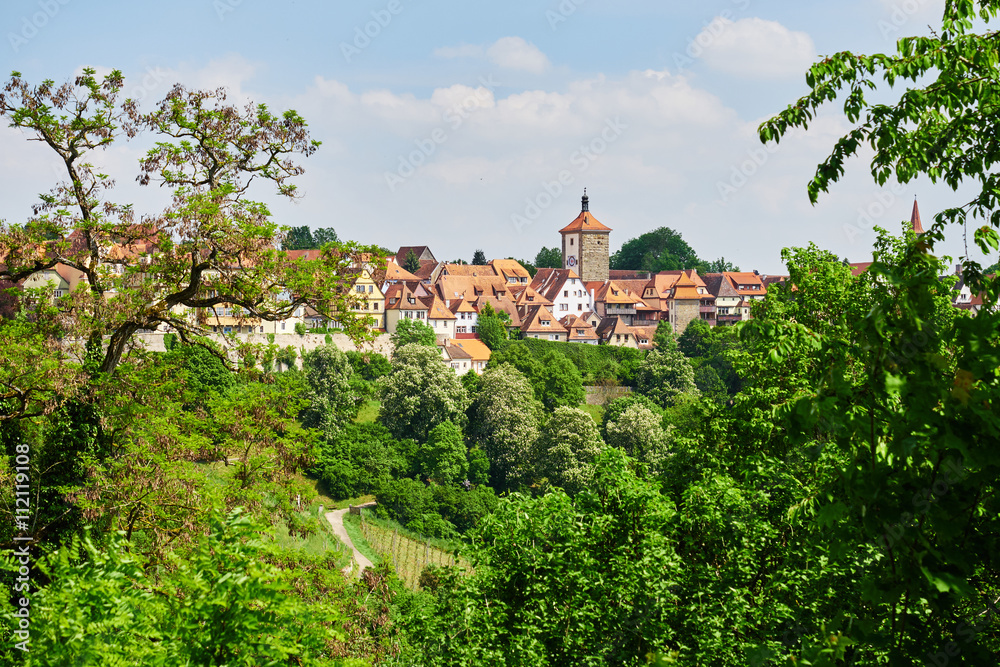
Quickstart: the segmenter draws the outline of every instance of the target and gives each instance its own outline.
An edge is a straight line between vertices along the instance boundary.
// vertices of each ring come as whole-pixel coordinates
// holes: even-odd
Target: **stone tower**
[[[575,220],[561,230],[563,269],[571,269],[581,277],[583,281],[605,281],[609,279],[609,235],[612,230],[598,221],[589,211],[589,199],[585,190],[582,199],[582,210]]]

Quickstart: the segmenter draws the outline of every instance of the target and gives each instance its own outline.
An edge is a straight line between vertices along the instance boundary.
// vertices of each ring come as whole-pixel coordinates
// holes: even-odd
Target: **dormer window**
[[[407,300],[409,304],[413,304],[415,303],[415,299],[413,296],[409,296]]]
[[[549,326],[551,325],[551,321],[549,320],[540,320],[540,325],[543,326]]]

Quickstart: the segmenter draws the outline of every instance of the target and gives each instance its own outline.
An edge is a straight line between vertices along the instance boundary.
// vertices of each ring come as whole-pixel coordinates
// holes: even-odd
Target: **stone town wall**
[[[673,323],[675,333],[682,334],[690,322],[700,318],[700,300],[678,300],[671,303],[671,307],[676,313],[676,318]]]

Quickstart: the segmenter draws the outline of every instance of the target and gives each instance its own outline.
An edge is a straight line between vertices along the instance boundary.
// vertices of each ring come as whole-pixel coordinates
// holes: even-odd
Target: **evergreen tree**
[[[411,273],[416,273],[420,268],[420,262],[415,252],[411,248],[406,255],[402,267],[407,271]]]
[[[476,249],[473,256],[471,263],[473,265],[485,265],[488,263],[486,257],[482,249]]]

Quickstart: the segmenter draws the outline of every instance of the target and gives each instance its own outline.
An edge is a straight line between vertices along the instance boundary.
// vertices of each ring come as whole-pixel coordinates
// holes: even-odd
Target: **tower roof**
[[[916,198],[915,198],[911,215],[911,228],[914,233],[918,235],[923,234],[925,230],[922,226]]]
[[[589,211],[589,198],[585,193],[582,198],[581,212],[573,222],[560,230],[560,233],[577,232],[609,232],[613,230],[599,222]]]

